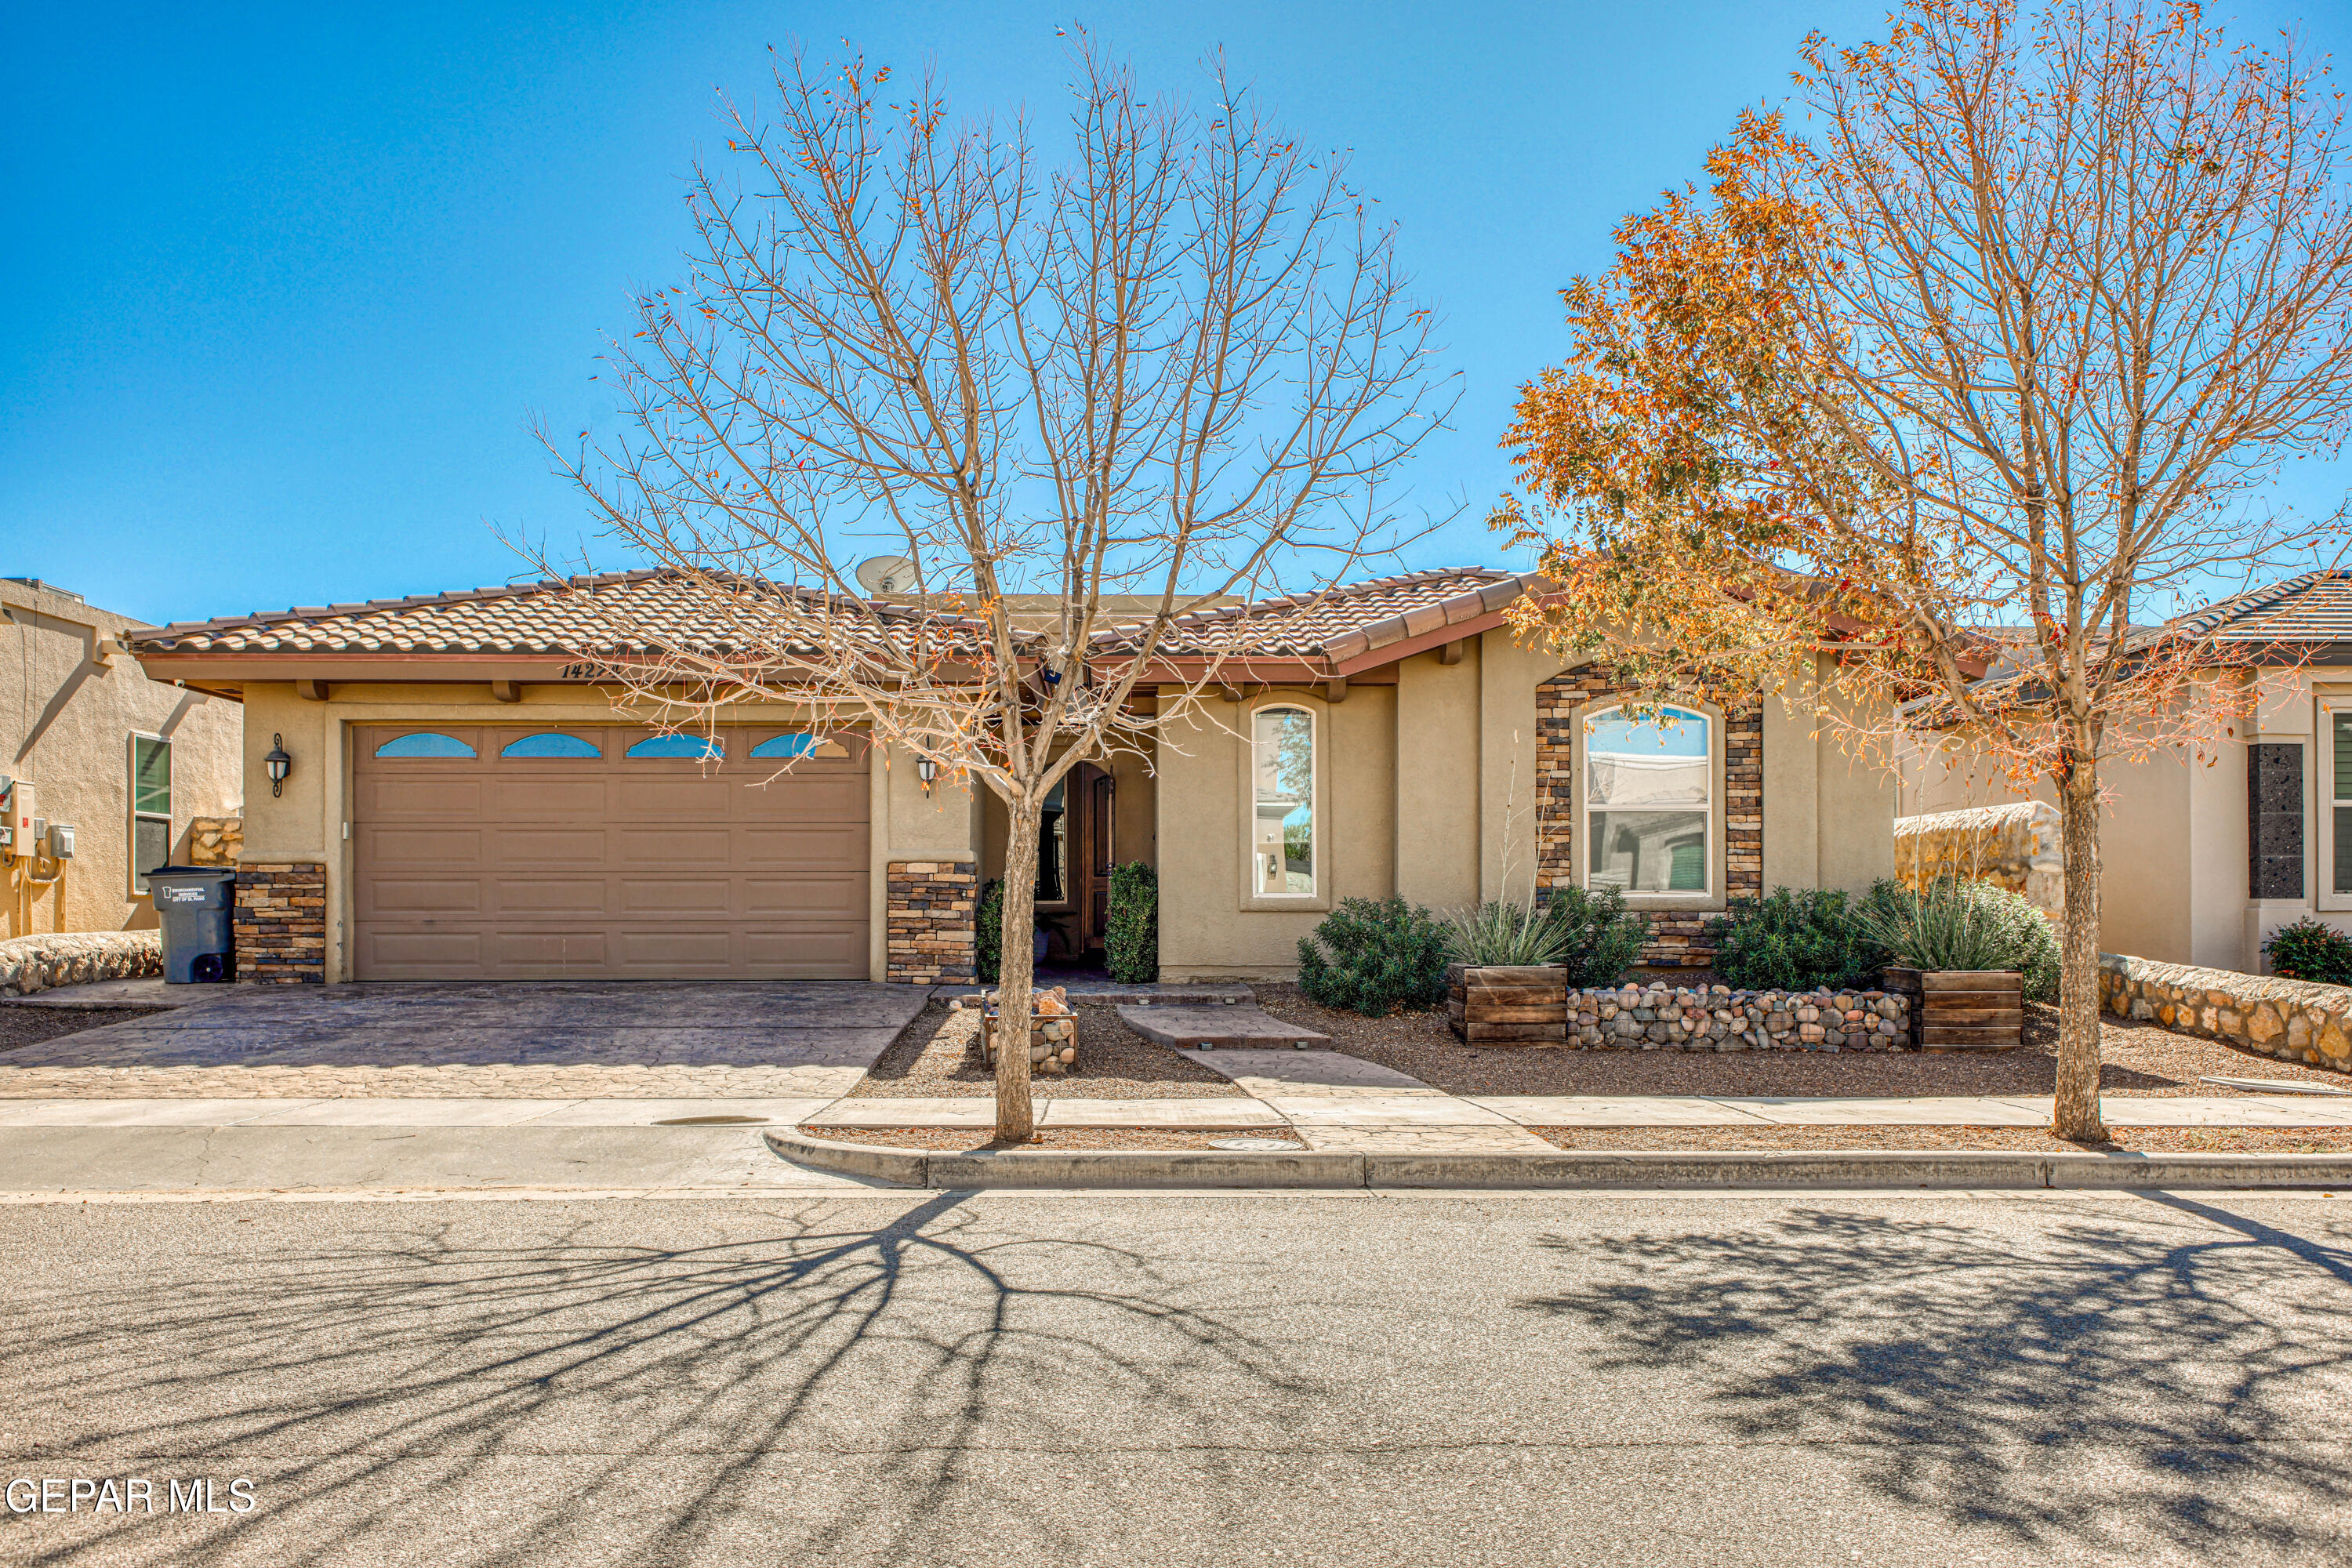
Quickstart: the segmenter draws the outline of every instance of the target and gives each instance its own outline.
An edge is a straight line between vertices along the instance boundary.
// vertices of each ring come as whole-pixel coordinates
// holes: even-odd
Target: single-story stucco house
[[[174,625],[140,637],[135,650],[152,676],[242,698],[247,716],[242,974],[320,980],[625,977],[960,979],[971,974],[974,889],[1003,868],[1004,813],[987,794],[934,783],[851,730],[825,732],[789,702],[740,709],[711,742],[626,721],[580,660],[579,593],[621,596],[627,621],[694,616],[692,594],[670,573],[650,571]],[[1397,895],[1438,908],[1584,881],[1619,884],[1652,923],[1651,964],[1704,965],[1700,926],[1730,898],[1780,885],[1859,889],[1892,870],[1893,779],[1842,752],[1778,699],[1632,722],[1608,669],[1517,645],[1503,615],[1537,580],[1500,571],[1461,568],[1367,580],[1318,597],[1202,611],[1166,649],[1171,679],[1231,639],[1222,617],[1254,616],[1248,657],[1223,664],[1214,698],[1102,768],[1080,768],[1066,783],[1040,902],[1078,950],[1099,930],[1101,892],[1113,862],[1148,860],[1159,872],[1161,973],[1168,979],[1289,975],[1297,944],[1341,899]],[[263,768],[274,746],[289,760],[276,788]]]
[[[2161,962],[2266,973],[2261,946],[2278,927],[2307,915],[2352,932],[2352,571],[2309,572],[2217,603],[2149,633],[2211,639],[2219,680],[2258,681],[2261,706],[2250,720],[2232,721],[2197,755],[2179,747],[2147,760],[2105,763],[2099,776],[2109,801],[2102,827],[2102,949]],[[2046,781],[2030,792],[2016,789],[1961,754],[1917,747],[1901,759],[1901,814],[1906,816],[2026,798],[2054,800]]]
[[[208,695],[147,674],[126,652],[129,640],[152,628],[139,620],[95,606],[70,590],[29,578],[0,578],[0,809],[7,813],[0,849],[0,940],[41,934],[150,929],[157,923],[145,873],[163,863],[192,858],[192,830],[200,821],[235,817],[242,784],[241,710],[231,693]]]

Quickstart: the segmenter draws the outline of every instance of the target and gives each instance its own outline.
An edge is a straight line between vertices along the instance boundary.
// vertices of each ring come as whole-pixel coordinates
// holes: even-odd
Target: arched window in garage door
[[[807,731],[789,731],[772,735],[758,742],[749,754],[754,759],[784,760],[804,757],[842,759],[850,756],[849,749],[837,739]]]
[[[528,759],[599,759],[603,752],[595,742],[582,736],[554,731],[543,731],[521,737],[502,748],[499,755],[503,758]]]
[[[470,759],[478,755],[474,747],[454,736],[434,731],[416,731],[397,736],[378,745],[373,753],[378,758],[399,759]]]

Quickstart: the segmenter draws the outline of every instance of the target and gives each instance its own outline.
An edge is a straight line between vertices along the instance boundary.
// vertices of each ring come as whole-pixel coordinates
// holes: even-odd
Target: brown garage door
[[[355,972],[360,979],[706,978],[863,978],[868,972],[868,770],[861,741],[772,729],[733,729],[717,736],[723,758],[708,763],[679,754],[704,742],[616,727],[417,725],[356,728],[353,792]],[[780,758],[800,752],[787,773]]]

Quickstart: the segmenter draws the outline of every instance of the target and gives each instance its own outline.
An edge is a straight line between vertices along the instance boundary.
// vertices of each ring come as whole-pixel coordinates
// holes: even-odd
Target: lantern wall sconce
[[[916,771],[925,795],[932,794],[939,770],[938,764],[930,759],[923,758],[917,761]]]
[[[292,759],[283,747],[282,734],[273,733],[273,747],[263,758],[265,769],[271,782],[273,798],[280,795],[283,782],[290,773]]]

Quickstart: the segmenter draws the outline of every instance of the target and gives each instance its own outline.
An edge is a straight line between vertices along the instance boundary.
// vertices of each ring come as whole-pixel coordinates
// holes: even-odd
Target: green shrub
[[[2324,984],[2352,984],[2352,939],[2308,915],[2278,929],[2263,943],[2263,952],[2269,960],[2273,973],[2281,977]]]
[[[1716,951],[1714,968],[1723,984],[1738,989],[1773,990],[1843,989],[1871,984],[1885,956],[1843,891],[1797,889],[1783,886],[1762,897],[1730,900],[1727,912],[1706,922],[1705,935]]]
[[[1626,969],[1637,962],[1647,939],[1646,924],[1639,914],[1628,910],[1623,890],[1611,886],[1593,890],[1570,885],[1550,889],[1544,907],[1561,921],[1566,936],[1559,961],[1567,967],[1566,984],[1572,989],[1612,985]]]
[[[1308,936],[1298,941],[1299,984],[1308,997],[1329,1007],[1348,1008],[1370,1016],[1385,1016],[1399,1006],[1427,1007],[1444,1001],[1448,957],[1446,927],[1424,908],[1399,899],[1381,900],[1348,899]]]
[[[1003,889],[1002,879],[990,879],[984,885],[976,915],[975,973],[978,982],[993,985],[1000,980]]]
[[[1148,862],[1133,861],[1113,867],[1105,940],[1106,967],[1111,979],[1126,984],[1147,984],[1157,980],[1157,870]]]
[[[1864,930],[1893,962],[1927,971],[2013,970],[2021,972],[2023,994],[2027,1000],[2052,1001],[2058,995],[2060,953],[2051,922],[2022,896],[1989,882],[1941,879],[1922,892],[1885,879],[1876,884],[1855,912]]]

